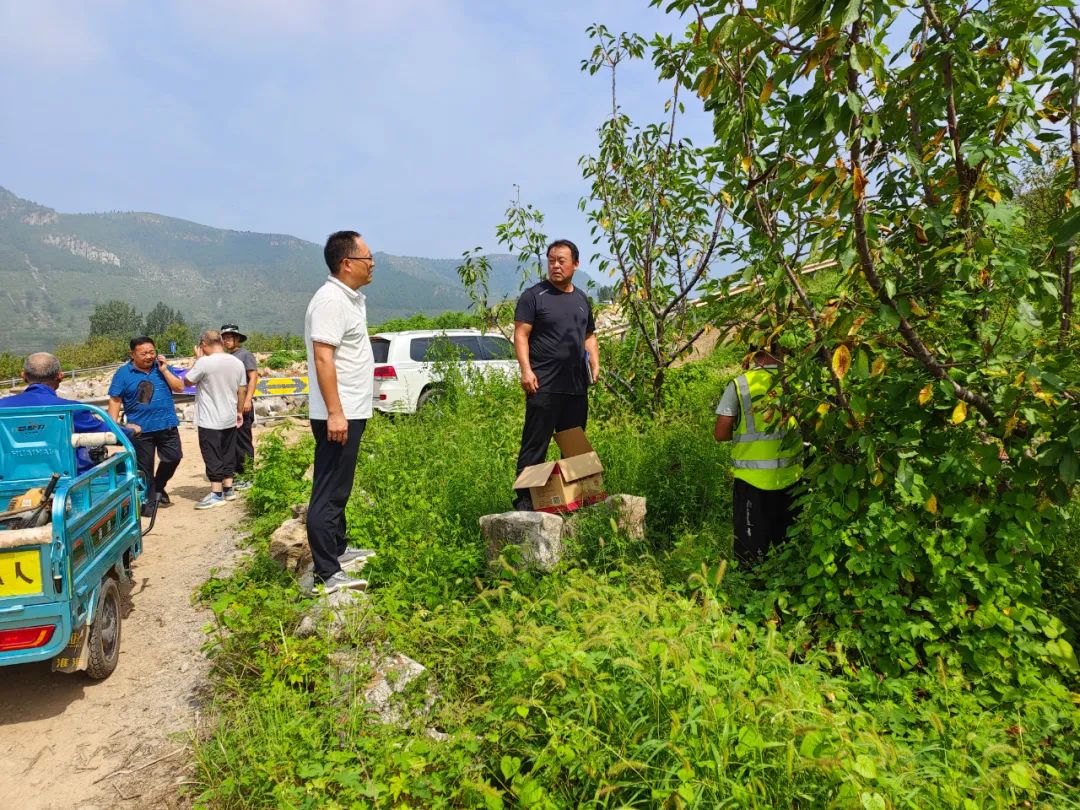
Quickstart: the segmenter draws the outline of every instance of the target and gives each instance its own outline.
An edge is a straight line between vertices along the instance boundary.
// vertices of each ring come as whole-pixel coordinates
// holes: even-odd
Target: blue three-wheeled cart
[[[55,406],[0,409],[0,666],[52,659],[54,670],[66,672],[84,671],[95,680],[107,677],[118,665],[122,611],[121,586],[129,584],[130,565],[143,549],[139,510],[145,494],[132,445],[105,412],[92,406],[59,405]],[[73,429],[73,411],[86,408],[101,417],[113,432],[76,434]],[[99,464],[77,475],[76,448],[104,448],[107,444],[118,448],[110,455],[99,449]]]

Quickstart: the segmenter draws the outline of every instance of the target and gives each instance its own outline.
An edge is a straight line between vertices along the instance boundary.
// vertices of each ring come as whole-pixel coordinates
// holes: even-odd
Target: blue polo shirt
[[[27,407],[82,404],[76,401],[59,397],[51,387],[41,384],[32,384],[21,393],[0,399],[0,408],[15,407]],[[78,410],[73,412],[74,432],[81,433],[111,432],[111,428],[89,410]],[[86,448],[76,448],[77,474],[82,473],[94,466]]]
[[[149,371],[142,371],[134,366],[133,361],[129,361],[115,372],[108,391],[108,396],[120,398],[128,421],[140,426],[144,433],[157,431],[177,427],[178,423],[172,392],[167,382],[155,363]],[[141,403],[138,398],[138,386],[145,381],[149,381],[153,386],[153,395],[147,404]]]

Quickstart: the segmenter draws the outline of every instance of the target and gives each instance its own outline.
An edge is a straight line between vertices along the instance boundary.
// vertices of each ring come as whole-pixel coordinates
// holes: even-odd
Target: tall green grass
[[[546,578],[484,563],[479,516],[508,509],[523,407],[514,383],[473,381],[455,386],[437,407],[412,417],[371,420],[364,438],[348,515],[352,542],[379,550],[364,574],[371,581],[370,610],[350,629],[347,645],[292,635],[308,600],[262,555],[231,579],[210,581],[203,591],[217,618],[209,646],[215,661],[217,724],[197,749],[202,807],[744,807],[1078,807],[1077,697],[1056,681],[1008,699],[939,666],[899,678],[881,678],[835,639],[823,638],[812,625],[784,626],[749,619],[742,606],[753,596],[754,580],[725,570],[731,543],[729,453],[711,440],[712,412],[726,372],[722,360],[677,369],[664,415],[607,415],[602,392],[587,434],[605,462],[608,490],[647,496],[650,522],[644,543],[620,536],[608,519],[586,516],[565,566]],[[369,676],[367,650],[397,649],[423,663],[440,696],[431,714],[409,714],[403,726],[379,726],[368,721],[361,692]],[[250,504],[258,542],[308,493],[301,474],[312,458],[309,438],[290,445],[278,437],[263,444]],[[355,658],[353,674],[344,678],[331,660]],[[425,685],[406,698],[419,707]],[[439,743],[429,736],[433,728],[450,736]]]

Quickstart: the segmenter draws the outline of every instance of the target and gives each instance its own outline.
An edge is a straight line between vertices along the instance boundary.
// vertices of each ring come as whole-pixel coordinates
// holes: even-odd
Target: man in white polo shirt
[[[316,580],[322,582],[327,593],[344,588],[365,590],[367,582],[347,575],[341,565],[371,554],[347,546],[345,508],[352,489],[360,441],[372,409],[374,361],[367,330],[365,296],[357,290],[372,281],[374,261],[370,248],[356,231],[339,231],[328,237],[323,255],[331,274],[310,301],[304,321],[309,373],[309,411],[315,443],[314,474],[307,519],[308,541],[313,557]]]

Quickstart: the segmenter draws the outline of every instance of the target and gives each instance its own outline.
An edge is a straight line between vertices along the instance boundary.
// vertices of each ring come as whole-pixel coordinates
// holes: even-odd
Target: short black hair
[[[148,343],[152,345],[156,348],[156,343],[151,337],[144,335],[143,336],[133,337],[129,342],[130,351],[134,351],[137,347]]]
[[[335,232],[328,237],[324,250],[324,258],[331,274],[336,276],[342,261],[351,254],[356,247],[356,241],[362,235],[355,231],[348,230]]]
[[[573,261],[575,264],[579,263],[579,250],[575,243],[566,239],[558,239],[549,244],[545,255],[549,257],[551,252],[554,248],[564,247],[570,250]]]

